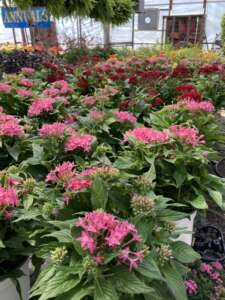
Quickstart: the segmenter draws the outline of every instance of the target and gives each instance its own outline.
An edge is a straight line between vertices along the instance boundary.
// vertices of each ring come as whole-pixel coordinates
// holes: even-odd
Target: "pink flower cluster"
[[[15,190],[12,188],[11,187],[5,188],[1,186],[0,187],[0,207],[3,206],[18,206],[19,204],[19,199],[17,194]]]
[[[120,111],[122,112],[115,112],[113,113],[119,122],[122,123],[127,122],[132,124],[136,123],[137,119],[133,114],[125,111]]]
[[[90,186],[91,188],[92,182],[90,180],[82,179],[75,177],[70,179],[67,185],[67,188],[72,191],[78,191],[89,188]]]
[[[189,295],[196,295],[198,291],[198,287],[196,282],[195,281],[190,279],[191,280],[186,280],[185,282],[185,286],[187,291]]]
[[[61,164],[57,165],[55,169],[50,171],[51,172],[47,175],[46,179],[47,183],[49,181],[56,182],[59,180],[65,182],[66,182],[74,176],[74,170],[75,166],[73,162],[66,161]]]
[[[5,83],[0,83],[0,93],[9,93],[11,90],[11,86]]]
[[[46,96],[54,97],[58,95],[59,95],[59,89],[53,88],[48,88],[43,91],[43,95]]]
[[[69,87],[67,82],[64,80],[59,80],[54,82],[54,87],[58,89],[59,89],[59,94],[61,95],[68,94],[66,93],[72,94],[74,92],[73,88]]]
[[[79,175],[82,177],[88,177],[92,176],[92,175],[97,173],[102,172],[104,171],[104,167],[91,167],[93,168],[88,168],[82,171]]]
[[[195,112],[200,110],[211,113],[212,112],[216,109],[215,108],[213,104],[209,101],[202,101],[198,102],[191,100],[189,101],[185,101],[185,105],[188,110],[192,112]]]
[[[17,118],[10,115],[6,115],[2,114],[0,116],[0,136],[18,137],[22,137],[24,134],[23,128],[19,125],[19,121]]]
[[[167,142],[169,138],[168,134],[166,132],[162,132],[151,128],[142,127],[144,128],[136,128],[132,130],[127,131],[124,135],[124,141],[128,141],[131,139],[129,138],[134,138],[139,141],[144,142],[142,143],[148,144],[160,142],[163,143],[163,142]]]
[[[89,117],[98,122],[102,122],[104,120],[105,114],[106,113],[99,111],[93,110],[89,112]]]
[[[88,153],[91,149],[91,145],[95,139],[95,136],[94,136],[87,134],[76,134],[72,136],[66,141],[64,149],[67,152],[78,150],[83,150],[83,151]]]
[[[116,219],[113,215],[106,213],[102,211],[93,211],[95,212],[86,213],[84,217],[79,219],[75,224],[76,227],[81,227],[83,230],[80,237],[76,239],[80,241],[82,249],[88,252],[93,255],[97,264],[104,264],[104,251],[108,252],[115,249],[119,253],[117,257],[118,262],[123,263],[128,263],[130,267],[130,271],[133,268],[137,268],[139,262],[143,261],[144,255],[144,250],[132,251],[131,247],[132,247],[135,242],[140,242],[141,238],[138,234],[137,230],[133,224],[131,224],[127,221],[120,221]]]
[[[35,100],[34,100],[32,104],[30,106],[28,110],[28,116],[31,117],[37,116],[44,112],[49,112],[53,111],[53,105],[55,102],[56,101],[52,98],[39,98]]]
[[[26,87],[33,87],[34,83],[33,84],[33,80],[25,78],[20,80],[19,84]]]
[[[169,129],[171,133],[175,135],[175,137],[181,140],[185,143],[191,145],[193,146],[191,147],[195,147],[199,145],[204,143],[203,136],[201,135],[199,135],[199,133],[198,129],[194,128],[190,128],[178,126],[176,125],[171,125]]]
[[[199,268],[200,272],[208,274],[209,278],[219,284],[221,284],[223,282],[220,274],[218,271],[222,271],[223,269],[223,265],[219,262],[215,262],[211,264],[212,265],[205,263],[201,263]]]
[[[41,138],[56,137],[60,138],[64,137],[65,131],[67,127],[64,123],[56,122],[55,123],[49,124],[45,124],[40,128],[38,132],[39,132],[39,136],[43,137]]]
[[[28,67],[24,67],[21,69],[22,73],[27,74],[31,74],[35,72],[35,69]]]
[[[83,100],[83,103],[86,105],[91,106],[95,104],[96,103],[96,99],[95,96],[85,96]]]
[[[30,90],[22,89],[17,89],[16,92],[18,96],[25,97],[31,97],[32,96],[32,92]]]

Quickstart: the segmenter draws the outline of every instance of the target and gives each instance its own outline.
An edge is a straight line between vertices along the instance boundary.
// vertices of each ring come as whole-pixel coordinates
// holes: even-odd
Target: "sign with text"
[[[2,7],[2,15],[3,23],[6,28],[21,28],[38,27],[47,28],[51,27],[50,15],[45,7],[33,7],[27,10],[23,11],[16,7]]]

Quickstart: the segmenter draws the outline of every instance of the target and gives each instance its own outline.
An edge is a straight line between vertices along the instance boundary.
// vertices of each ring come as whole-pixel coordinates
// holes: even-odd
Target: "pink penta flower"
[[[199,270],[204,273],[206,273],[211,274],[213,270],[212,266],[209,264],[205,263],[201,263],[200,266]]]
[[[188,110],[192,112],[200,111],[200,110],[211,113],[212,112],[216,109],[215,108],[213,104],[209,101],[202,101],[198,102],[191,100],[189,101],[185,101],[185,105]]]
[[[34,83],[33,84],[33,80],[25,78],[20,80],[19,84],[26,87],[33,87]]]
[[[129,141],[131,137],[146,144],[156,143],[159,142],[163,143],[168,141],[169,139],[169,137],[167,133],[150,128],[143,127],[141,128],[136,128],[132,130],[125,132],[124,137],[124,141]]]
[[[133,238],[135,235],[135,239],[139,238],[139,241],[142,239],[138,237],[137,232],[137,231],[134,225],[126,221],[124,221],[119,223],[111,230],[110,234],[104,239],[109,247],[114,247],[118,246],[123,242],[125,238],[128,234],[132,234]]]
[[[220,273],[218,272],[214,272],[210,274],[210,278],[215,281],[220,281],[221,279]]]
[[[97,255],[99,256],[94,257],[94,259],[97,265],[99,265],[103,264],[104,260],[104,258],[105,257],[101,256]]]
[[[19,199],[17,194],[15,190],[12,188],[11,187],[5,188],[1,186],[0,187],[0,207],[3,206],[18,206],[19,204]]]
[[[42,138],[52,137],[56,137],[60,138],[64,137],[65,132],[67,127],[64,123],[56,122],[55,123],[49,124],[45,124],[38,130],[39,134]]]
[[[171,125],[169,129],[171,133],[175,135],[175,137],[181,140],[186,144],[192,145],[192,147],[195,147],[205,142],[202,135],[199,135],[199,133],[198,129],[195,128],[183,127],[175,125]]]
[[[105,113],[100,111],[93,110],[89,112],[89,117],[97,122],[101,122],[103,121],[105,117]]]
[[[95,251],[97,246],[96,247],[96,243],[93,238],[89,236],[89,234],[83,231],[81,234],[81,236],[76,240],[80,241],[82,249],[84,250],[88,250],[92,255]]]
[[[63,80],[59,80],[54,82],[54,87],[58,88],[59,89],[67,87],[68,85],[67,81]]]
[[[22,137],[24,135],[24,131],[22,127],[19,124],[19,120],[15,117],[8,115],[0,115],[0,136],[18,137]]]
[[[43,91],[43,95],[47,96],[54,97],[58,95],[59,95],[60,92],[59,89],[53,88],[48,88]]]
[[[186,280],[185,282],[185,286],[187,291],[189,295],[196,295],[198,291],[198,287],[196,282],[193,280]]]
[[[85,214],[85,217],[81,218],[77,221],[75,222],[75,226],[77,227],[81,227],[86,231],[93,234],[98,233],[100,233],[102,231],[109,230],[115,227],[115,226],[118,222],[113,215],[109,214],[99,210],[100,211],[96,211],[88,213]]]
[[[116,251],[115,259],[117,259],[118,263],[122,263],[129,264],[131,270],[138,267],[139,262],[143,261],[145,251],[143,250],[134,251],[132,244],[136,242],[140,242],[141,240],[134,225],[126,221],[119,221],[112,215],[99,210],[88,213],[86,213],[84,217],[75,222],[75,226],[83,229],[80,236],[77,239],[81,244],[82,249],[89,252],[92,256],[97,265],[104,263],[104,251],[109,254],[109,251]]]
[[[224,268],[222,264],[218,261],[214,262],[213,261],[212,266],[217,270],[222,271]]]
[[[16,211],[12,210],[14,211],[7,211],[7,209],[4,213],[4,218],[5,220],[9,220],[13,218],[16,214]]]
[[[134,251],[132,251],[129,247],[125,247],[127,248],[122,249],[119,255],[119,261],[124,263],[128,263],[130,267],[130,271],[132,271],[133,267],[135,269],[137,269],[138,265],[138,263],[142,262],[144,258],[144,250]]]
[[[86,105],[90,105],[90,106],[95,104],[96,103],[96,99],[95,96],[85,96],[83,100],[83,103]]]
[[[55,100],[51,98],[40,98],[35,100],[34,100],[32,104],[30,106],[28,110],[28,116],[30,117],[37,116],[44,112],[52,112],[53,110],[53,105],[55,102]]]
[[[66,161],[61,164],[57,165],[55,169],[50,171],[51,172],[47,175],[46,179],[47,183],[48,181],[57,182],[58,180],[62,180],[62,181],[66,182],[74,176],[74,170],[75,166],[73,162]]]
[[[72,136],[66,141],[64,149],[67,152],[78,150],[83,150],[83,151],[88,153],[91,149],[91,145],[95,139],[95,136],[94,136],[87,134],[76,134]]]
[[[17,89],[16,92],[18,96],[25,97],[31,97],[32,96],[32,92],[28,90],[24,89]]]
[[[31,74],[35,72],[35,69],[28,67],[25,67],[21,68],[22,73],[27,74]]]
[[[115,112],[113,113],[114,115],[120,123],[122,123],[127,122],[132,124],[136,123],[137,119],[133,114],[125,111],[121,111],[119,112]]]
[[[11,90],[11,86],[8,84],[4,83],[0,83],[0,93],[9,93]]]
[[[89,180],[80,179],[75,177],[71,179],[70,179],[67,185],[67,188],[72,191],[78,191],[89,188],[90,187],[91,187],[92,182]]]

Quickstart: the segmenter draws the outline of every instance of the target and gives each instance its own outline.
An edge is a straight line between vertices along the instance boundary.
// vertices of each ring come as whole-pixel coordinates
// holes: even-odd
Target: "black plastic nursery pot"
[[[225,158],[224,158],[218,162],[215,167],[216,168],[216,172],[220,177],[225,178]]]
[[[216,227],[211,225],[201,227],[195,234],[194,247],[193,245],[194,250],[198,252],[201,256],[203,261],[209,262],[218,261],[224,261],[225,259],[225,251],[224,240],[222,232],[217,228]]]

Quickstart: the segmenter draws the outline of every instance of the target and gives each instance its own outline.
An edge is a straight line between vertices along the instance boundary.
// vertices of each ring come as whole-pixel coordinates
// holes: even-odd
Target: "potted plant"
[[[0,291],[2,299],[19,300],[24,300],[28,299],[30,285],[29,268],[28,261],[29,263],[29,256],[32,252],[32,247],[28,242],[28,236],[25,231],[23,225],[16,221],[18,208],[21,204],[21,200],[20,193],[17,187],[18,184],[22,184],[18,180],[7,175],[6,171],[1,171],[0,200],[0,268],[1,272],[0,279]]]

